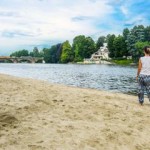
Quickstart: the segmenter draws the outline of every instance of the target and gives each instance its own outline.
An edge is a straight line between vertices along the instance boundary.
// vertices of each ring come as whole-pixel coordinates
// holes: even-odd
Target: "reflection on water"
[[[2,64],[4,63],[0,64],[0,73],[4,73],[16,76],[23,77],[27,77],[31,78],[44,80],[48,81],[52,83],[58,83],[75,86],[87,88],[92,88],[104,90],[114,91],[126,93],[136,93],[137,89],[137,84],[135,79],[136,73],[136,68],[132,67],[117,66],[111,65],[88,65],[66,64]]]

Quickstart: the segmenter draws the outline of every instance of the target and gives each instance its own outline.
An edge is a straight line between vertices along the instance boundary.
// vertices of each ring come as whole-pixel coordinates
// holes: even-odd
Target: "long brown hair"
[[[145,46],[144,49],[143,49],[146,54],[150,55],[150,46]]]

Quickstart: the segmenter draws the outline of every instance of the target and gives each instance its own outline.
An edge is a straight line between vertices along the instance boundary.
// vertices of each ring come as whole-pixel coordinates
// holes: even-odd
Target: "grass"
[[[111,61],[111,62],[116,64],[119,65],[129,65],[134,62],[133,61],[133,60],[128,59],[130,60],[125,59],[119,60],[114,59],[112,60]]]

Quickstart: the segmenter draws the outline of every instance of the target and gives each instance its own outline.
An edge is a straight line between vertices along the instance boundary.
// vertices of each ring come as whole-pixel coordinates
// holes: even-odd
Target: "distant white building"
[[[107,46],[107,42],[106,44],[105,42],[103,47],[99,47],[101,48],[96,52],[93,54],[92,55],[90,59],[95,60],[99,60],[104,59],[108,60],[109,58],[109,52]]]
[[[107,42],[106,44],[105,42],[103,47],[99,47],[101,48],[96,52],[91,55],[91,58],[87,59],[84,59],[84,63],[101,63],[102,58],[103,59],[107,60],[111,59],[109,57],[109,52],[107,46]]]

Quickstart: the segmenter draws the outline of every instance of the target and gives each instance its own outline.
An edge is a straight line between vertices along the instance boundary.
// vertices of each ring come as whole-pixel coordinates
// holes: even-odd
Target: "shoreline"
[[[93,89],[94,90],[106,92],[115,93],[124,94],[128,95],[135,96],[137,95],[135,91],[133,92],[127,92],[119,91],[115,90],[117,91],[113,90],[109,90],[97,88],[84,87],[78,86],[72,84],[68,84],[60,83],[50,82],[49,80],[43,79],[36,79],[38,78],[34,79],[31,75],[30,77],[26,77],[15,75],[8,74],[4,73],[0,73],[0,75],[3,75],[10,76],[22,79],[31,79],[37,81],[43,81],[47,83],[47,84],[58,85],[59,86],[60,85],[70,87],[74,87],[84,89],[90,89],[88,90],[92,89],[91,90]],[[84,65],[86,65],[85,63]]]
[[[111,150],[130,149],[135,150],[150,149],[150,138],[149,131],[150,117],[149,113],[150,105],[146,97],[144,106],[139,106],[137,100],[137,96],[119,93],[114,93],[106,91],[102,91],[95,89],[81,88],[56,84],[51,84],[44,81],[11,76],[10,75],[0,74],[0,150],[6,150],[10,149],[21,150],[54,150],[58,149],[65,150],[106,150],[104,149]]]

